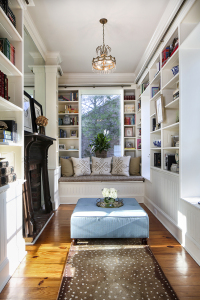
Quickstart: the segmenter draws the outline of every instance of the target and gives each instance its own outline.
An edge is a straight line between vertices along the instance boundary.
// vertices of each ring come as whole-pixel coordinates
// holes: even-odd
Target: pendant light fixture
[[[108,22],[107,19],[103,18],[99,21],[102,25],[103,23],[103,45],[97,47],[96,50],[97,57],[92,59],[92,70],[97,72],[104,73],[109,73],[115,69],[116,69],[116,61],[115,57],[111,57],[113,56],[108,54],[111,52],[111,48],[107,45],[105,47],[104,40],[104,25]]]

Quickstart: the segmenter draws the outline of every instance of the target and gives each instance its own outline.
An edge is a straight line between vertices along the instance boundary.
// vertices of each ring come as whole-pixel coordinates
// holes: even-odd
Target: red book
[[[4,82],[4,74],[5,73],[1,72],[1,84],[2,82],[1,87],[1,95],[4,99],[4,85],[5,87]]]
[[[1,70],[0,72],[0,96],[2,96],[2,89],[1,76]]]

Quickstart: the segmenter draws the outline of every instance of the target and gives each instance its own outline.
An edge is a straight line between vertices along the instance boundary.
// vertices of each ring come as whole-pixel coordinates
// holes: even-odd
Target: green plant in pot
[[[97,158],[98,157],[107,157],[107,152],[110,147],[110,139],[107,134],[102,133],[98,133],[96,137],[94,138],[90,144],[91,149],[92,147],[92,152],[95,152]]]

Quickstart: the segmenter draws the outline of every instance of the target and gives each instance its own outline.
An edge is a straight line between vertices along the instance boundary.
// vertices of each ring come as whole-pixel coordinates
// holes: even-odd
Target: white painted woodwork
[[[34,75],[34,80],[35,94],[34,96],[37,101],[42,105],[43,115],[46,116],[46,81],[45,66],[41,65],[42,66],[37,65],[32,67]]]
[[[149,180],[150,178],[150,108],[149,95],[147,96],[142,95],[141,98],[141,108],[142,106],[141,113],[141,135],[142,155],[142,159],[141,157],[142,163],[142,176],[147,179]],[[143,93],[146,94],[146,91]]]
[[[16,54],[15,58],[16,62],[15,66],[6,58],[2,52],[0,54],[0,68],[4,73],[8,75],[9,86],[8,93],[10,97],[10,102],[0,97],[0,120],[14,120],[17,122],[18,142],[13,144],[5,143],[0,143],[0,157],[3,157],[9,161],[9,165],[14,167],[14,170],[17,175],[17,181],[2,187],[0,187],[0,293],[3,288],[25,255],[25,246],[22,229],[22,185],[24,178],[24,122],[23,99],[23,7],[19,1],[11,1],[12,9],[16,17],[16,21],[17,27],[15,28],[1,9],[0,10],[1,28],[1,37],[7,37],[15,48]]]
[[[125,198],[135,198],[139,203],[143,203],[144,199],[144,182],[117,182],[113,181],[113,182],[62,182],[59,183],[59,188],[60,204],[76,204],[79,198],[85,198],[89,197],[100,198],[102,197],[102,188],[113,188],[117,189],[118,193],[118,197]]]

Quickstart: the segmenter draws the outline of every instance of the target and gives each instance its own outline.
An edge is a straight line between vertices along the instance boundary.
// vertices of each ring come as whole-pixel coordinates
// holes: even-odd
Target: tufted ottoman
[[[119,208],[102,208],[96,206],[96,198],[82,198],[79,199],[73,212],[71,216],[71,239],[86,238],[140,238],[145,239],[149,237],[149,219],[147,214],[134,198],[123,198],[124,205]]]

